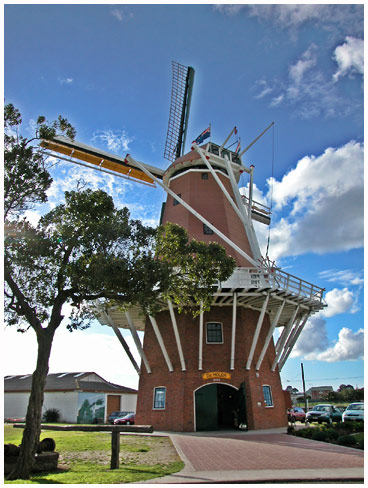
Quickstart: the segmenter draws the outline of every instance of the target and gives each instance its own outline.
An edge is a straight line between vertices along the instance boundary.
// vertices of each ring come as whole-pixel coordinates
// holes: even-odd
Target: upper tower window
[[[203,233],[206,235],[210,235],[214,234],[213,230],[205,224],[203,224]]]
[[[208,173],[201,173],[201,179],[204,180],[208,180]]]
[[[174,205],[179,205],[180,203],[179,201],[174,198],[173,201],[173,205],[176,206]],[[178,196],[179,197],[181,198],[181,193],[179,193]]]

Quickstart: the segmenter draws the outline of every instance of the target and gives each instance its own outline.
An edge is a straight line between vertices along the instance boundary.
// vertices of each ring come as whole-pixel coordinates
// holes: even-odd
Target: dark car
[[[312,422],[317,421],[320,425],[320,423],[325,422],[332,425],[332,422],[342,422],[342,413],[339,409],[332,405],[328,404],[319,404],[321,405],[314,406],[311,410],[307,412],[306,417],[306,422]]]
[[[115,419],[114,421],[114,425],[130,425],[135,423],[135,415],[134,413],[130,413],[122,418]]]
[[[124,417],[129,414],[133,413],[134,412],[124,411],[113,411],[108,417],[108,421],[110,424],[114,424],[114,420]]]
[[[288,421],[294,423],[297,421],[299,421],[303,423],[305,422],[306,415],[304,410],[300,407],[293,407],[289,409],[288,410]]]

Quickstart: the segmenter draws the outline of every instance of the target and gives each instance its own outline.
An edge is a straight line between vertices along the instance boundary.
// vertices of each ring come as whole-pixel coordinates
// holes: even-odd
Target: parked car
[[[135,415],[134,413],[130,413],[122,418],[115,419],[114,421],[114,425],[130,425],[135,423]]]
[[[306,415],[304,410],[300,407],[293,407],[289,409],[288,410],[288,421],[293,423],[297,421],[299,421],[303,423],[305,422]]]
[[[357,403],[352,403],[348,405],[346,409],[343,413],[342,416],[342,420],[343,422],[350,421],[364,421],[364,403],[360,402],[355,402]]]
[[[115,419],[124,417],[129,414],[134,413],[130,411],[113,411],[108,417],[108,421],[110,424],[114,424],[114,421]]]
[[[306,421],[310,423],[311,422],[317,421],[319,424],[323,422],[330,424],[333,422],[338,422],[342,420],[342,413],[339,409],[332,405],[328,404],[319,404],[321,405],[314,406],[311,410],[307,412],[306,417]]]

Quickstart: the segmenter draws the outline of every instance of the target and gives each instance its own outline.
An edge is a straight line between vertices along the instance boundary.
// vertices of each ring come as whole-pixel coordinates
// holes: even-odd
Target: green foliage
[[[21,135],[20,131],[22,120],[20,112],[10,103],[4,106],[4,215],[5,219],[22,213],[36,203],[41,203],[47,200],[46,192],[52,183],[52,179],[47,168],[47,158],[38,147],[32,144],[37,143],[42,139],[51,139],[57,135],[64,135],[72,139],[75,135],[75,131],[65,118],[59,116],[58,120],[51,123],[47,122],[43,116],[37,119],[35,137],[28,139]]]
[[[324,430],[316,430],[312,435],[312,440],[325,441],[326,441],[328,437],[328,433]]]
[[[295,435],[298,436],[302,437],[309,438],[311,439],[313,435],[316,431],[315,428],[309,427],[307,428],[300,429],[295,431]]]
[[[214,241],[208,244],[194,240],[189,241],[187,231],[176,224],[168,223],[164,226],[159,227],[158,232],[156,248],[157,257],[171,269],[170,280],[167,287],[163,292],[163,296],[177,305],[180,312],[187,306],[195,316],[201,312],[198,307],[201,303],[203,310],[209,310],[212,299],[212,294],[218,286],[218,282],[225,281],[232,273],[235,267],[235,260],[226,254],[224,247]]]
[[[54,422],[59,422],[61,418],[61,415],[60,410],[59,410],[55,408],[51,408],[46,410],[43,415],[43,421],[47,423]]]
[[[328,439],[334,441],[339,437],[339,434],[337,430],[333,428],[328,428],[324,431],[326,434]]]
[[[353,446],[356,444],[356,440],[354,436],[350,435],[342,435],[338,437],[337,442],[340,445],[349,446]]]
[[[359,449],[365,450],[364,449],[364,432],[361,433],[356,436],[358,444]]]

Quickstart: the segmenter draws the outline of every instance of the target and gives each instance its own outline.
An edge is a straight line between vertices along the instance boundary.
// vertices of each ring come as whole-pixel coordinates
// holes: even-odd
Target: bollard
[[[113,430],[112,432],[111,443],[111,449],[112,447],[111,454],[111,459],[110,468],[113,469],[118,469],[119,467],[119,462],[120,442],[120,432],[118,431]]]

